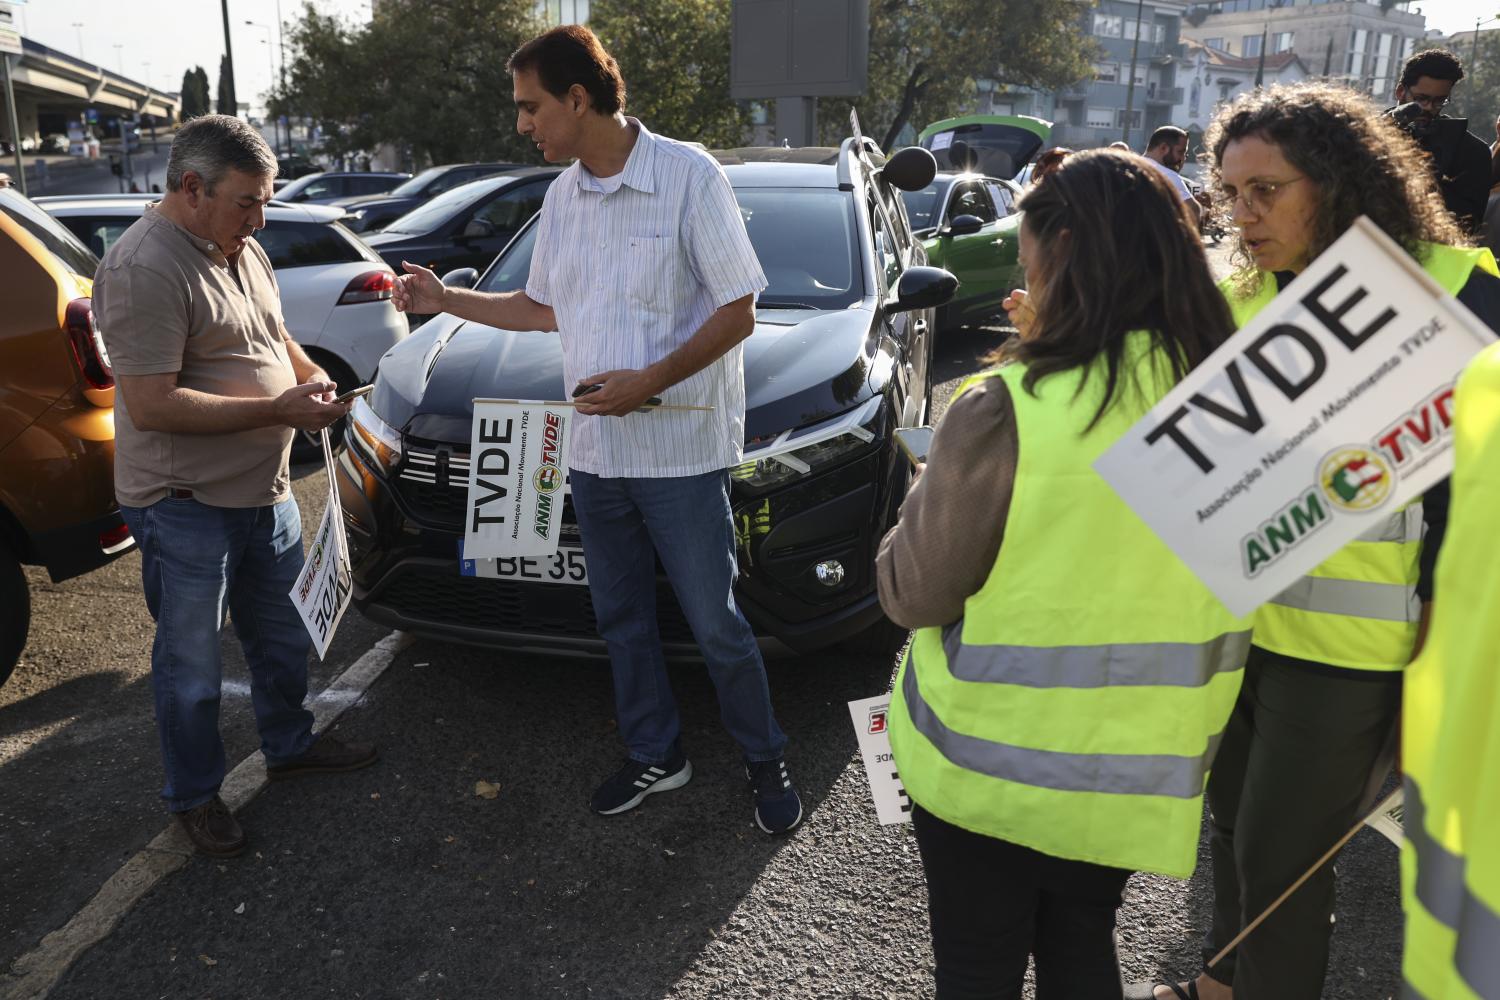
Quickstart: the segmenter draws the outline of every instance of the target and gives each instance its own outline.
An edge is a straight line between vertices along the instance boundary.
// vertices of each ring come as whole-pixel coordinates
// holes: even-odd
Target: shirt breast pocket
[[[626,295],[632,306],[651,313],[666,314],[672,312],[679,283],[679,246],[675,239],[664,237],[630,236],[626,244]]]

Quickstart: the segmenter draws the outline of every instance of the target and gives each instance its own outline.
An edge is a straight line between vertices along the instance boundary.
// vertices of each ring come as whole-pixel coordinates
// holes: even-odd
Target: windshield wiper
[[[761,300],[756,303],[757,308],[821,311],[819,307],[802,303],[783,301],[771,301]]]

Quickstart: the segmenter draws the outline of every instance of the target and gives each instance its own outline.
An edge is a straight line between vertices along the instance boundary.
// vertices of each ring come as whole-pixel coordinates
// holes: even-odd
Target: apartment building
[[[1155,127],[1172,123],[1174,110],[1185,98],[1177,78],[1180,31],[1188,3],[1174,0],[1147,0],[1139,5],[1133,0],[1100,0],[1096,8],[1083,12],[1084,26],[1101,50],[1091,79],[1060,89],[1053,97],[1054,144],[1080,148],[1100,146],[1126,137],[1128,120],[1128,141],[1138,150]],[[1134,55],[1134,84],[1132,88],[1132,51]]]
[[[1374,0],[1225,0],[1199,5],[1183,20],[1182,35],[1214,50],[1249,59],[1258,59],[1263,44],[1268,56],[1294,50],[1310,75],[1342,81],[1382,102],[1391,98],[1404,59],[1426,44],[1425,19],[1408,0],[1389,2]]]

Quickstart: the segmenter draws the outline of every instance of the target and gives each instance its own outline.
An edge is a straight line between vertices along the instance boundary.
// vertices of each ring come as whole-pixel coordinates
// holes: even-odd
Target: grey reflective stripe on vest
[[[1418,784],[1408,775],[1405,780],[1405,815],[1403,824],[1405,835],[1415,850],[1417,861],[1415,896],[1433,917],[1457,934],[1453,963],[1461,976],[1483,1000],[1500,1000],[1500,928],[1500,915],[1471,892],[1466,884],[1464,859],[1454,854],[1429,836],[1424,825],[1425,807]]]
[[[1417,542],[1423,538],[1423,505],[1419,502],[1415,502],[1402,509],[1391,514],[1377,522],[1357,537],[1356,541],[1377,543],[1388,542],[1396,543]]]
[[[1153,643],[1042,647],[1011,645],[970,645],[962,643],[963,620],[944,628],[941,636],[950,672],[957,679],[971,682],[1011,684],[1036,688],[1097,688],[1109,686],[1151,686],[1202,687],[1218,674],[1243,668],[1250,644],[1250,631],[1227,633],[1203,643]]]
[[[1402,989],[1400,1000],[1430,1000],[1426,996],[1418,990],[1408,981],[1403,980]]]
[[[1202,794],[1205,777],[1221,734],[1215,734],[1201,758],[1158,754],[1083,754],[1025,748],[958,733],[948,728],[923,700],[916,676],[916,659],[911,657],[903,673],[903,697],[914,726],[954,765],[980,774],[1022,784],[1065,791],[1167,796],[1192,800]]]
[[[1420,619],[1420,602],[1413,585],[1377,583],[1308,576],[1302,578],[1272,599],[1270,603],[1295,609],[1361,618],[1400,622],[1414,622]]]

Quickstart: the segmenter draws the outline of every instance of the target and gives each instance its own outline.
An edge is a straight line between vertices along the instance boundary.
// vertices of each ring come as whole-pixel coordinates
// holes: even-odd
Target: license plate
[[[584,553],[581,548],[560,547],[556,552],[543,556],[467,559],[462,557],[462,542],[460,539],[460,575],[473,577],[522,580],[544,583],[554,583],[574,585],[587,585],[588,581]]]

